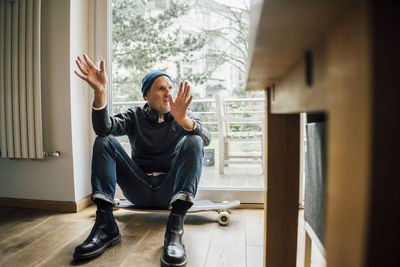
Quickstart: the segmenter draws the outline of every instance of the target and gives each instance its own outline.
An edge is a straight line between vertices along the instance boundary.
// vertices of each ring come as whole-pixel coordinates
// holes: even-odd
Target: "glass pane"
[[[237,1],[207,0],[185,1],[153,0],[147,1],[122,0],[112,0],[112,38],[113,60],[112,64],[113,98],[113,112],[118,113],[133,105],[144,105],[141,89],[141,79],[149,70],[158,69],[166,72],[171,76],[174,88],[178,88],[179,81],[188,81],[191,85],[191,93],[194,98],[189,108],[199,116],[212,135],[212,142],[205,150],[205,160],[200,187],[247,188],[264,188],[264,179],[262,162],[263,148],[262,139],[254,137],[263,137],[263,118],[265,106],[263,92],[244,92],[248,43],[247,39],[249,22],[249,0]],[[222,174],[220,168],[220,135],[236,137],[241,138],[225,143],[225,152],[233,162],[227,162]],[[221,122],[218,118],[218,106],[223,105],[223,113],[234,118],[233,122]],[[127,137],[123,137],[119,139],[130,154],[130,150]],[[220,102],[216,101],[218,95],[222,97]]]

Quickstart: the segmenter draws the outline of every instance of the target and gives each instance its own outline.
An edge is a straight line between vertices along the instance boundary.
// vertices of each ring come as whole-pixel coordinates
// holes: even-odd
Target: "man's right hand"
[[[74,71],[76,75],[87,82],[94,90],[94,104],[93,102],[94,107],[100,107],[105,105],[106,101],[106,91],[107,77],[105,69],[105,62],[102,60],[100,63],[100,69],[97,68],[93,63],[87,56],[86,54],[83,54],[84,62],[78,55],[76,63],[81,73]]]

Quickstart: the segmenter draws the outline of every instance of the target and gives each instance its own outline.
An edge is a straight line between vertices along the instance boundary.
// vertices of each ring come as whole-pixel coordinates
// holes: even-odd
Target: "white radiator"
[[[36,159],[43,158],[42,119],[41,105],[40,44],[40,15],[41,0],[0,0],[0,133],[1,143],[0,149],[2,158],[25,158]]]

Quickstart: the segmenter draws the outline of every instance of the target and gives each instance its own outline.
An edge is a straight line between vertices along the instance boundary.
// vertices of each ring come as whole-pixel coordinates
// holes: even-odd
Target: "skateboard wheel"
[[[223,211],[219,213],[218,217],[218,221],[220,225],[225,225],[229,224],[230,218],[230,216],[228,212],[227,211]]]

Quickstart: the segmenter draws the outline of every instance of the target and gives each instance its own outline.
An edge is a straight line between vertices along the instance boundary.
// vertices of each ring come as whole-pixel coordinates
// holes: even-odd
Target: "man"
[[[188,209],[192,206],[201,174],[203,158],[203,146],[207,146],[210,142],[210,134],[188,108],[192,100],[190,93],[190,86],[186,83],[180,83],[179,92],[174,100],[171,94],[172,86],[170,77],[165,73],[158,71],[151,71],[142,79],[142,94],[147,103],[142,107],[135,107],[114,116],[109,116],[107,109],[106,96],[106,87],[107,79],[104,60],[100,62],[99,70],[87,56],[83,54],[83,59],[77,58],[76,63],[80,71],[75,71],[76,75],[87,82],[94,89],[94,99],[92,113],[92,122],[94,130],[97,135],[93,149],[91,182],[92,186],[92,198],[97,207],[95,224],[88,238],[75,249],[73,257],[77,259],[86,259],[99,255],[107,248],[119,242],[121,237],[112,213],[116,183],[120,186],[126,198],[137,206],[151,208],[172,208],[168,219],[165,236],[163,254],[161,258],[161,266],[185,266],[187,261],[185,249],[182,240],[184,217]],[[130,143],[132,155],[128,156],[122,147],[113,136],[128,135]]]

